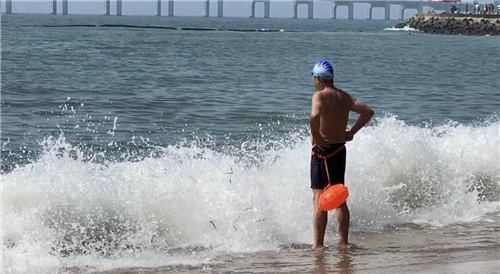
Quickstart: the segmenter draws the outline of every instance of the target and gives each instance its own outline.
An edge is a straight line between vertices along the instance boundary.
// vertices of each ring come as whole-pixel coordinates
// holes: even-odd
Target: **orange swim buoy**
[[[324,211],[328,211],[336,208],[343,204],[346,200],[349,195],[347,187],[342,184],[336,184],[334,185],[328,185],[322,193],[319,198],[319,207]]]

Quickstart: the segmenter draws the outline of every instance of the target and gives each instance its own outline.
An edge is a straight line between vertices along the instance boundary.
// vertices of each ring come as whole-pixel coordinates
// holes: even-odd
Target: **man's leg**
[[[346,202],[336,209],[336,213],[338,229],[339,236],[340,238],[338,242],[339,246],[348,244],[348,237],[350,221],[350,214],[349,209]]]
[[[323,189],[313,189],[313,244],[312,249],[321,248],[324,246],[324,239],[327,222],[327,212],[320,209],[319,206],[319,199],[320,195],[323,191]]]

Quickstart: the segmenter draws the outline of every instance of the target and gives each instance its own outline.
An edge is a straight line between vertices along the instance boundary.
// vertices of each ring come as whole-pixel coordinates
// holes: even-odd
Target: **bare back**
[[[331,88],[330,87],[319,91],[320,113],[320,120],[319,133],[320,137],[317,141],[319,145],[323,145],[346,142],[346,130],[349,118],[349,113],[355,100],[347,93],[337,88]]]

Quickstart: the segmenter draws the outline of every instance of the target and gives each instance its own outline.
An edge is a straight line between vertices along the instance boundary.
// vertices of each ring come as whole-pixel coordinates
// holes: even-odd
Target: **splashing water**
[[[218,151],[195,144],[159,147],[156,156],[133,161],[105,161],[100,163],[83,160],[84,151],[72,145],[63,137],[46,139],[43,144],[45,149],[37,161],[2,175],[2,194],[4,271],[9,272],[26,272],[74,264],[81,265],[97,264],[104,258],[123,259],[134,256],[134,264],[200,263],[212,257],[218,252],[243,252],[276,249],[281,245],[309,242],[311,233],[310,220],[312,194],[309,189],[309,140],[300,134],[288,136],[281,147],[263,142],[242,146],[239,151]],[[410,126],[392,116],[378,119],[374,126],[362,130],[348,146],[346,184],[350,189],[351,222],[353,231],[378,230],[388,225],[407,223],[442,225],[480,220],[487,213],[499,211],[500,175],[499,157],[500,137],[500,121],[488,122],[477,125],[448,124],[441,126]],[[245,147],[258,148],[249,151]]]

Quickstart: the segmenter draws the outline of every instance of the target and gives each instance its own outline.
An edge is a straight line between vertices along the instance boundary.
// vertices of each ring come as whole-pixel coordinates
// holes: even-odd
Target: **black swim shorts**
[[[316,189],[324,189],[329,183],[333,184],[344,183],[344,179],[346,162],[346,151],[344,143],[334,144],[326,146],[317,146],[313,147],[313,152],[311,158],[310,174],[311,178],[311,188]],[[331,154],[336,151],[338,152],[331,156]],[[326,166],[329,168],[327,173]]]

